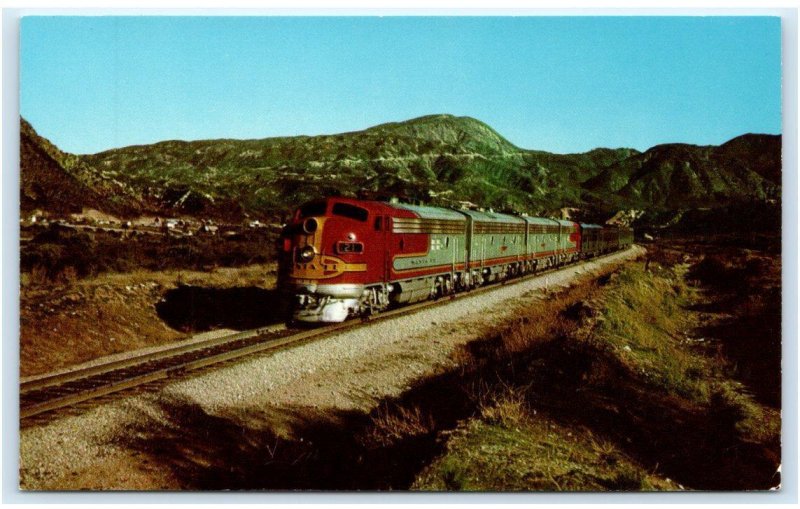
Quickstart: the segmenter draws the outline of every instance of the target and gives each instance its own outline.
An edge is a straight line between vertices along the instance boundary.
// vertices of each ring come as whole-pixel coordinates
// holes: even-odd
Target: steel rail
[[[23,394],[53,386],[63,385],[68,382],[74,381],[145,363],[154,360],[162,360],[170,356],[181,355],[193,351],[217,346],[225,343],[253,337],[285,329],[285,325],[273,325],[216,337],[201,341],[185,344],[181,344],[165,349],[78,369],[52,374],[47,374],[25,380],[20,382],[20,393]]]

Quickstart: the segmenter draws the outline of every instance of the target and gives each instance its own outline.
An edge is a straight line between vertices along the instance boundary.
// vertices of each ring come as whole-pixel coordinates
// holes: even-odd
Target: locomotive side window
[[[368,216],[368,212],[366,209],[345,203],[335,203],[332,209],[333,214],[364,222],[367,221]]]
[[[313,216],[323,216],[326,211],[326,202],[322,201],[323,202],[313,202],[303,205],[300,209],[300,219],[301,219]]]

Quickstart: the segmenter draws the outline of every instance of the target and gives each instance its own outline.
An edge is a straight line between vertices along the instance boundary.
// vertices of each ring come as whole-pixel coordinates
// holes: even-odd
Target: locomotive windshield
[[[321,216],[325,215],[327,203],[324,201],[317,202],[311,202],[304,205],[300,207],[300,213],[299,218],[301,219],[313,216]]]
[[[368,211],[360,207],[344,203],[337,203],[333,205],[332,212],[333,214],[360,221],[366,221],[368,217]]]

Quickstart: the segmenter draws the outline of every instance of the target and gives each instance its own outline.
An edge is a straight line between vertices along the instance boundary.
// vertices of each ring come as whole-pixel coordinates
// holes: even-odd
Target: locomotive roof
[[[395,203],[338,196],[312,200],[306,203],[319,202],[342,202],[369,208],[380,213],[389,209],[399,209],[413,212],[426,219],[440,219],[460,221],[466,221],[466,216],[471,216],[475,221],[498,223],[517,223],[526,222],[530,224],[549,225],[560,224],[568,227],[577,224],[572,221],[520,215],[512,215],[489,211],[481,211],[466,209],[453,209],[438,207],[414,205],[403,203]],[[581,226],[599,227],[595,225],[583,225]]]
[[[521,217],[486,211],[464,210],[459,210],[460,213],[471,216],[475,220],[483,222],[513,223],[525,222]]]
[[[555,221],[563,226],[573,226],[578,223],[575,223],[574,221],[559,219],[555,219]]]
[[[471,216],[474,220],[483,222],[514,223],[526,222],[531,224],[550,225],[559,224],[572,226],[575,222],[528,216],[521,216],[505,214],[491,211],[480,211],[468,209],[461,209],[457,210],[438,207],[412,205],[403,203],[386,204],[392,207],[411,211],[417,213],[421,218],[440,219],[447,219],[465,221],[465,215]]]
[[[557,224],[557,221],[547,218],[528,216],[522,216],[527,222],[531,224],[546,225],[550,225]]]
[[[460,213],[465,214],[472,217],[474,220],[486,223],[520,223],[525,221],[519,216],[511,216],[507,214],[501,214],[498,212],[492,212],[477,210],[459,210]]]
[[[428,219],[444,219],[462,221],[466,221],[466,217],[458,212],[450,209],[436,207],[422,206],[398,203],[391,203],[389,205],[395,208],[407,210],[417,213],[420,217]]]

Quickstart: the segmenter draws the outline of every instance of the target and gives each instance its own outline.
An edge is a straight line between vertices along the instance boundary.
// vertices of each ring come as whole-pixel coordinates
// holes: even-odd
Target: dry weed
[[[372,417],[372,425],[369,429],[369,435],[366,441],[385,447],[408,438],[432,433],[436,428],[433,418],[430,414],[424,413],[419,406],[410,407],[396,406],[392,408],[387,404],[378,408],[376,412]]]
[[[479,408],[481,417],[487,422],[493,424],[500,424],[507,427],[512,427],[527,421],[530,417],[530,410],[526,401],[523,389],[506,386],[503,392],[485,398]]]

